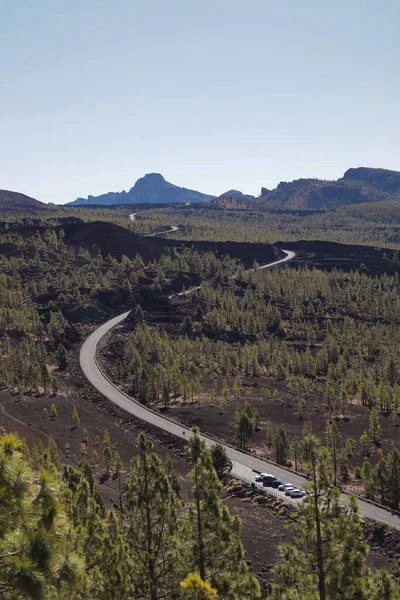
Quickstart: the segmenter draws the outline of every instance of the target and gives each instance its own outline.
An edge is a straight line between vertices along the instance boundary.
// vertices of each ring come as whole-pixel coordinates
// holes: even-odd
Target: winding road
[[[157,232],[143,236],[146,237],[157,237],[166,234],[174,232],[178,230],[178,226],[170,226],[170,229],[159,232]],[[129,216],[130,220],[135,221],[136,219],[136,215],[139,213],[135,212],[137,213],[131,213]]]
[[[157,237],[166,234],[174,232],[178,230],[178,227],[176,226],[171,226],[170,229],[159,232],[154,232],[156,233],[149,234],[146,236],[144,237]]]
[[[130,310],[108,321],[98,328],[86,339],[81,348],[80,355],[80,365],[86,377],[95,388],[107,398],[122,409],[136,417],[158,428],[163,431],[185,440],[191,437],[192,433],[190,429],[175,421],[142,405],[138,401],[121,391],[102,371],[98,363],[96,355],[97,348],[102,338],[116,326],[124,321]],[[250,453],[244,452],[224,443],[227,454],[233,465],[232,475],[245,481],[254,482],[255,472],[267,472],[283,480],[300,487],[305,483],[306,478],[298,474],[291,472],[271,462],[256,457]],[[381,506],[358,499],[360,515],[383,523],[400,530],[400,518]],[[291,260],[295,255],[292,251],[282,250],[286,254],[284,258],[259,267],[265,269],[273,267]],[[209,448],[218,441],[205,434],[200,434]],[[342,494],[341,498],[343,503],[347,503],[348,495]],[[283,493],[276,490],[271,490],[275,495],[284,497]],[[190,289],[183,293],[190,293]],[[292,499],[285,497],[286,501]]]

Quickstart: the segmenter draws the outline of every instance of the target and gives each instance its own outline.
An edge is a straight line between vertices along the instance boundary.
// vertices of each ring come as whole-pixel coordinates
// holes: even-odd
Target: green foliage
[[[58,363],[59,367],[61,370],[65,370],[67,368],[68,364],[68,354],[66,348],[60,343],[57,348],[55,356]]]
[[[84,557],[81,551],[71,546],[71,525],[62,512],[62,490],[59,482],[53,473],[44,469],[35,474],[30,468],[22,453],[23,446],[20,439],[13,435],[5,435],[0,440],[0,487],[2,491],[0,509],[0,596],[6,600],[17,600],[25,598],[40,600],[51,597],[66,599],[70,597],[68,590],[85,584]]]
[[[175,491],[161,460],[156,454],[151,452],[152,443],[141,433],[138,438],[139,448],[139,455],[132,460],[131,474],[128,480],[125,497],[126,507],[129,523],[129,544],[132,554],[136,559],[136,565],[134,569],[137,592],[139,596],[155,600],[163,598],[169,595],[171,589],[178,589],[179,575],[178,542],[180,535],[180,525],[178,517],[182,507],[182,501]]]
[[[110,470],[110,468],[113,457],[110,438],[108,430],[104,430],[103,439],[103,457],[106,468],[106,474],[108,477]]]
[[[76,427],[78,427],[80,424],[80,418],[76,406],[73,407],[72,418],[74,422]]]
[[[244,409],[240,404],[237,405],[232,426],[234,437],[241,449],[246,449],[249,442],[254,432],[254,417],[252,409],[246,401]]]
[[[271,586],[271,600],[300,600],[304,598],[319,600],[379,600],[385,587],[385,597],[395,599],[400,596],[387,572],[373,573],[367,565],[368,547],[364,540],[363,532],[355,498],[351,498],[346,507],[339,503],[339,491],[331,486],[333,474],[330,470],[327,452],[313,444],[309,465],[311,482],[306,485],[310,493],[299,506],[299,514],[293,524],[297,545],[286,544],[281,547],[281,561],[272,569]]]
[[[289,441],[286,433],[283,427],[279,426],[275,432],[273,440],[273,444],[275,455],[276,462],[285,466],[288,455],[289,447]]]
[[[378,416],[375,407],[372,407],[370,415],[370,419],[369,424],[370,422],[369,431],[370,437],[372,438],[375,443],[379,443],[380,438],[381,434],[381,425],[380,427]]]
[[[204,441],[198,436],[198,432],[194,427],[187,451],[187,456],[192,465],[192,469],[189,476],[192,486],[190,492],[190,501],[185,530],[186,546],[186,563],[191,572],[197,572],[203,581],[208,581],[221,597],[231,600],[255,599],[260,597],[258,584],[254,577],[249,574],[240,537],[240,523],[238,519],[230,515],[228,509],[219,499],[219,494],[221,487],[216,473],[212,465],[212,459],[210,451],[206,449]]]
[[[212,446],[210,451],[213,465],[217,474],[220,479],[226,472],[230,464],[225,447],[221,444],[217,443]]]

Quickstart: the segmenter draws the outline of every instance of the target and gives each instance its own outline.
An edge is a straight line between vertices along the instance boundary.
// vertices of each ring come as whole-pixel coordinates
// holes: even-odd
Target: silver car
[[[295,487],[291,485],[293,484],[286,483],[284,484],[283,484],[279,486],[278,485],[278,490],[280,491],[284,491],[287,489],[285,488],[291,487]]]
[[[290,494],[289,494],[291,498],[303,498],[306,494],[307,493],[303,490],[299,489],[294,489],[290,491]]]

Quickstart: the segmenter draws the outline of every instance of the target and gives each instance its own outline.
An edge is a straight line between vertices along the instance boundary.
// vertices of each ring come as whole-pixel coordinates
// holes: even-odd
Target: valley
[[[144,431],[155,444],[155,450],[164,462],[170,459],[185,497],[190,492],[185,448],[196,425],[210,448],[213,439],[225,444],[231,471],[224,476],[224,504],[243,521],[242,539],[251,571],[256,574],[264,595],[268,592],[279,543],[292,540],[285,528],[288,502],[284,496],[259,495],[248,486],[258,471],[269,471],[299,486],[307,479],[311,437],[329,448],[333,482],[345,492],[358,495],[365,536],[374,546],[369,559],[372,568],[387,568],[397,577],[397,552],[388,540],[397,539],[399,497],[392,477],[396,477],[400,366],[394,351],[398,340],[399,309],[397,300],[400,268],[396,247],[337,243],[324,240],[290,239],[291,219],[314,219],[314,215],[277,215],[284,227],[255,241],[259,216],[276,214],[244,209],[169,206],[140,208],[132,219],[129,207],[102,208],[68,207],[16,219],[6,212],[0,245],[3,285],[2,411],[0,425],[26,439],[37,462],[54,440],[60,461],[81,469],[88,462],[106,504],[118,510],[121,478],[129,477],[129,461],[138,454],[137,436]],[[120,476],[108,475],[104,454],[104,436],[111,438],[111,453],[122,461]],[[270,529],[274,544],[260,536],[260,522]],[[373,521],[381,522],[385,533],[376,543]],[[359,239],[357,226],[350,232],[355,243]],[[138,399],[136,406],[118,391]],[[212,220],[218,213],[219,235]],[[378,478],[382,468],[386,469],[384,483]],[[110,382],[97,370],[97,363]]]

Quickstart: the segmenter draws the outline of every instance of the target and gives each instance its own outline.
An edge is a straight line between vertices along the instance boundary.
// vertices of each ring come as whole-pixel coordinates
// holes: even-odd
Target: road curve
[[[157,237],[166,234],[174,232],[178,230],[178,227],[176,226],[171,226],[170,229],[159,232],[157,232],[150,234],[149,234],[144,237]]]
[[[153,237],[160,236],[165,234],[174,232],[178,230],[178,227],[176,226],[171,226],[170,229],[164,231],[152,233],[152,234],[145,235],[145,237]],[[137,213],[132,213],[129,215],[129,219],[133,221],[137,220],[136,219],[136,215],[139,213],[135,212]]]
[[[102,371],[97,361],[96,354],[98,345],[104,336],[113,328],[124,321],[130,310],[104,323],[84,341],[80,351],[80,365],[86,377],[95,388],[107,398],[122,409],[140,419],[168,433],[185,440],[191,437],[192,431],[183,425],[144,406],[126,394],[110,381]],[[239,450],[227,444],[222,444],[225,448],[228,456],[233,464],[232,474],[237,477],[246,481],[254,481],[255,472],[267,472],[299,487],[307,480],[303,476],[293,473],[275,464]],[[359,499],[358,501],[360,514],[364,517],[383,523],[400,530],[400,518],[384,508]],[[286,256],[282,259],[260,267],[264,269],[272,267],[285,262],[293,258],[294,252],[283,250]],[[200,434],[206,443],[207,447],[211,447],[217,440],[205,434]],[[342,493],[342,503],[347,503],[349,497]],[[278,495],[284,495],[279,492],[271,490]]]
[[[263,270],[281,264],[290,260],[294,258],[296,254],[292,251],[288,250],[282,250],[286,255],[285,257],[278,260],[274,262],[270,263],[260,266],[255,269],[252,269],[252,271],[259,270]]]

